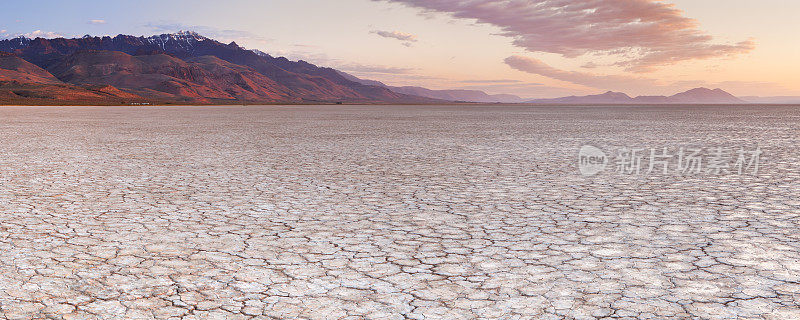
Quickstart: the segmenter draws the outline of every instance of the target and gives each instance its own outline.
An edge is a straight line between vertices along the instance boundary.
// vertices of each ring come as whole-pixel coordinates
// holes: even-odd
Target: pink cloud
[[[407,33],[396,31],[387,31],[375,30],[370,33],[376,34],[382,37],[387,38],[403,41],[402,45],[408,47],[412,47],[413,43],[417,41],[417,37],[415,35]]]
[[[656,67],[687,60],[720,57],[750,52],[755,47],[752,39],[733,44],[715,44],[711,36],[699,30],[697,21],[684,16],[682,11],[677,9],[671,4],[655,0],[435,0],[375,0],[395,2],[431,11],[448,13],[457,18],[473,19],[480,23],[487,23],[501,28],[501,34],[514,39],[514,44],[533,52],[544,52],[560,54],[566,57],[574,57],[589,53],[595,53],[619,55],[623,58],[617,65],[626,67],[629,71],[643,72],[650,71]]]
[[[371,32],[385,38],[390,38],[399,40],[404,41],[416,42],[416,36],[412,34],[405,33],[397,31],[386,31],[376,30]]]
[[[620,75],[598,75],[590,73],[573,71],[566,71],[552,67],[537,59],[519,56],[513,56],[505,59],[505,63],[514,69],[525,72],[539,75],[554,79],[590,87],[607,90],[611,89],[620,90],[626,90],[632,88],[650,88],[659,86],[655,80],[641,77]]]
[[[64,37],[62,34],[54,32],[38,30],[29,33],[21,34],[21,35],[29,38],[46,38],[50,39],[55,38],[59,38]]]

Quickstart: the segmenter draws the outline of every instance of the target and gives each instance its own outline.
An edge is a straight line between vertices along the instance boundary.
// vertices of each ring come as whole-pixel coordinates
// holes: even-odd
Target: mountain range
[[[398,93],[384,87],[361,84],[347,79],[334,69],[319,67],[303,61],[294,61],[244,49],[235,43],[224,44],[192,32],[180,32],[147,37],[120,35],[113,37],[86,37],[70,39],[18,38],[0,41],[0,94],[0,102],[43,104],[59,104],[78,103],[82,104],[155,103],[311,103],[431,103],[437,100]]]
[[[583,96],[573,96],[551,99],[539,99],[527,101],[525,103],[536,104],[743,104],[747,102],[721,89],[694,88],[688,91],[669,96],[643,96],[631,97],[625,93],[609,91],[603,94]]]
[[[304,61],[294,61],[241,47],[234,42],[225,44],[190,31],[146,37],[125,35],[97,37],[87,36],[80,38],[32,39],[24,37],[0,40],[0,104],[74,104],[89,105],[128,104],[217,104],[310,103],[426,104],[455,102],[464,103],[591,104],[727,104],[796,101],[796,97],[759,98],[750,96],[746,102],[720,89],[697,88],[671,96],[640,96],[635,98],[619,92],[609,92],[598,95],[529,100],[513,95],[492,95],[476,90],[434,90],[413,86],[391,86],[377,81],[362,79],[332,68],[320,67]]]

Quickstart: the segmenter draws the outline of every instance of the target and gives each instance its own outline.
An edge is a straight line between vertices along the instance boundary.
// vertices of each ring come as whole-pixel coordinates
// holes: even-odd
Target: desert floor
[[[103,319],[564,319],[620,318],[625,319],[799,319],[800,309],[800,107],[698,107],[250,106],[240,107],[0,107],[0,318]],[[613,155],[607,170],[594,177],[583,177],[578,170],[578,150],[586,143],[607,150],[642,148],[648,160],[650,148],[696,147],[762,150],[759,172],[681,173],[618,173]]]

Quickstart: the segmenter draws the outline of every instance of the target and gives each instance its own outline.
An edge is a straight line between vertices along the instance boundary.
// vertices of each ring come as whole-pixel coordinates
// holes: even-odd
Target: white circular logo
[[[593,176],[605,170],[609,160],[605,153],[600,149],[594,146],[584,145],[579,152],[579,169],[582,175],[587,176]]]

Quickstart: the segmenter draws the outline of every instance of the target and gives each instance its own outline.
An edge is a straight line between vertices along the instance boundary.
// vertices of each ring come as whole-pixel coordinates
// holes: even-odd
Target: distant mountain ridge
[[[514,95],[507,95],[501,94],[491,95],[479,90],[433,90],[421,87],[411,86],[390,86],[378,81],[362,79],[340,71],[341,75],[350,80],[370,85],[386,87],[395,92],[399,93],[449,101],[487,103],[514,103],[537,104],[562,104],[566,105],[573,104],[741,104],[750,102],[736,97],[721,89],[696,88],[670,96],[642,96],[632,97],[624,93],[609,91],[603,94],[582,96],[572,96],[548,99],[541,99],[527,100]]]
[[[367,85],[380,86],[388,88],[397,93],[455,102],[497,103],[520,103],[526,100],[515,95],[505,94],[491,94],[478,90],[466,90],[462,89],[446,90],[434,90],[416,86],[390,86],[378,81],[372,80],[362,79],[344,72],[339,73],[347,79]]]
[[[638,96],[633,98],[624,93],[610,91],[603,94],[583,96],[573,96],[550,99],[537,99],[528,101],[525,103],[534,104],[743,104],[747,102],[721,89],[696,88],[670,96]]]

